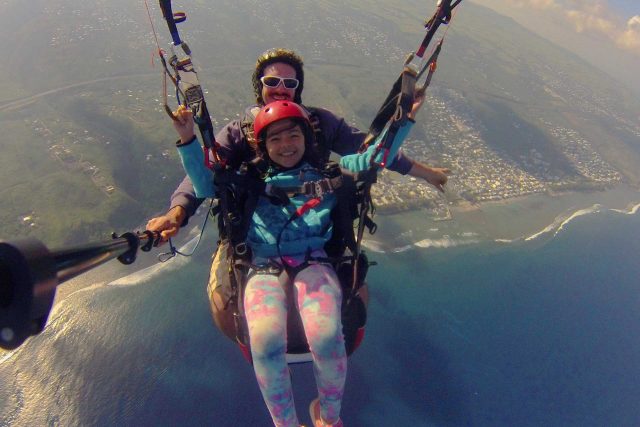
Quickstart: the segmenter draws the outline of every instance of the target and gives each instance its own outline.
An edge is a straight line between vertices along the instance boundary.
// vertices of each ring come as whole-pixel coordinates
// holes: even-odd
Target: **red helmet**
[[[275,101],[263,107],[257,115],[254,121],[254,134],[259,141],[261,133],[271,124],[282,119],[295,119],[302,120],[307,126],[311,126],[307,112],[299,105],[290,101]]]

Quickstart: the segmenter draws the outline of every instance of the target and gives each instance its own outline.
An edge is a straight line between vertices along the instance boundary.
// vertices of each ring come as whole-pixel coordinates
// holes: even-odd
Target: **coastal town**
[[[556,152],[532,144],[521,151],[503,152],[487,130],[485,118],[480,116],[459,87],[447,87],[446,79],[439,80],[432,88],[420,118],[403,149],[410,157],[432,166],[450,168],[451,174],[444,195],[424,181],[383,170],[371,191],[378,213],[392,213],[415,209],[426,210],[435,220],[451,218],[450,207],[503,201],[532,194],[553,194],[565,191],[609,188],[625,180],[623,173],[630,171],[618,162],[615,167],[602,154],[604,143],[578,123],[541,115],[531,124]],[[164,114],[156,84],[142,78],[127,86],[128,79],[109,70],[126,59],[126,51],[111,50],[97,59],[107,77],[59,88],[72,93],[74,98],[92,100],[99,113],[115,120],[108,125],[79,123],[74,116],[51,113],[44,115],[31,113],[22,119],[52,160],[99,190],[101,197],[115,199],[129,192],[122,177],[117,177],[108,158],[114,158],[119,143],[127,139],[106,128],[116,123],[131,124],[133,129],[149,132]],[[382,17],[372,17],[370,23],[341,12],[320,18],[312,15],[298,25],[301,33],[321,34],[303,48],[311,76],[328,74],[319,68],[326,67],[337,75],[350,77],[353,61],[348,52],[357,52],[360,65],[400,64],[406,56],[406,45],[388,34],[377,30]],[[97,3],[44,8],[50,16],[68,16],[83,23],[75,26],[56,25],[47,37],[46,46],[56,51],[75,46],[88,46],[108,34],[113,37],[124,35],[130,51],[143,51],[151,46],[147,26],[108,2],[101,0]],[[546,64],[533,61],[528,69],[530,79],[540,85],[538,106],[569,106],[585,117],[607,117],[615,127],[640,137],[640,126],[617,108],[615,96],[605,91],[597,91],[573,76],[570,70],[557,71]],[[150,143],[135,156],[150,179],[167,185],[173,178],[167,171],[178,171],[175,152],[168,146],[155,146],[153,140],[166,145],[166,139],[150,137]],[[206,82],[219,103],[212,118],[215,130],[239,116],[246,102],[240,96],[244,90],[220,92],[236,85],[233,75],[217,88],[215,80]],[[504,103],[523,103],[523,97],[510,85],[493,79],[487,93]],[[272,5],[255,1],[251,14],[256,24],[267,23],[274,34],[285,34],[285,29],[271,23]],[[2,111],[11,112],[31,107],[39,97],[7,101]],[[359,102],[352,102],[344,112],[348,122],[362,124]],[[19,212],[24,227],[33,227],[39,213],[24,209]],[[481,58],[468,58],[468,64],[483,73],[489,65]],[[519,127],[517,118],[495,114],[500,125]],[[345,104],[356,99],[347,92],[341,101]],[[176,98],[169,92],[164,99],[172,105]],[[202,5],[203,10],[214,11],[215,5]],[[232,68],[236,66],[225,57],[224,64]],[[313,94],[313,85],[308,85],[307,93]],[[200,35],[196,26],[193,34]]]
[[[574,130],[555,126],[547,122],[541,123],[559,144],[574,172],[560,176],[551,172],[549,163],[540,152],[534,149],[520,155],[517,162],[499,154],[481,137],[480,132],[474,129],[473,125],[441,100],[430,96],[425,109],[429,111],[428,129],[425,123],[425,131],[438,136],[437,141],[408,140],[403,149],[410,157],[436,167],[445,167],[452,170],[445,197],[426,183],[410,177],[402,177],[386,171],[382,173],[372,194],[379,213],[393,213],[420,207],[431,210],[435,219],[446,219],[450,217],[448,208],[453,205],[498,201],[539,193],[551,193],[565,189],[599,189],[614,185],[622,181],[622,175],[603,159],[588,140]]]
[[[467,205],[504,200],[538,193],[552,193],[563,189],[602,188],[622,182],[622,175],[603,159],[588,140],[575,130],[554,125],[550,122],[540,123],[558,143],[558,145],[575,173],[559,176],[551,171],[549,162],[537,149],[532,149],[514,160],[495,151],[475,127],[474,123],[455,111],[448,103],[439,98],[431,96],[427,101],[428,119],[420,123],[426,135],[438,135],[427,141],[411,138],[406,141],[403,150],[410,157],[435,167],[445,167],[452,170],[446,193],[442,195],[424,181],[384,170],[380,173],[377,184],[372,188],[372,198],[378,212],[382,214],[390,214],[413,209],[424,209],[435,219],[446,220],[452,216],[449,210],[452,206]],[[44,142],[51,157],[67,169],[85,174],[108,198],[118,189],[111,174],[102,170],[100,166],[76,149],[94,144],[109,146],[110,142],[108,138],[93,131],[67,126],[63,123],[46,123],[39,119],[32,119],[29,124],[37,135],[39,140]],[[124,90],[121,96],[136,100],[134,109],[140,108],[140,94]],[[160,153],[165,160],[171,161],[171,151],[166,149]],[[155,156],[150,153],[145,156],[149,162]],[[135,118],[136,111],[130,111],[130,117]]]
[[[552,194],[565,191],[609,188],[624,180],[623,175],[600,154],[601,146],[566,121],[557,121],[541,115],[533,125],[555,150],[556,159],[548,151],[533,144],[522,151],[502,152],[483,121],[474,111],[461,91],[443,89],[434,84],[420,118],[403,148],[404,152],[412,158],[432,166],[450,168],[451,174],[444,194],[437,191],[425,181],[383,170],[372,190],[373,201],[379,213],[388,214],[416,209],[424,210],[435,220],[451,219],[451,207],[503,201],[533,194]],[[106,198],[128,193],[105,158],[116,150],[117,133],[77,124],[67,118],[38,117],[24,118],[24,124],[31,128],[52,159],[68,171],[84,175]],[[320,20],[312,17],[306,24],[318,31],[325,25],[341,30],[323,44],[317,40],[307,53],[311,66],[345,60],[338,54],[346,44],[355,46],[364,57],[376,57],[379,62],[394,63],[401,61],[405,52],[386,36],[345,16],[335,16]],[[127,88],[123,82],[118,82],[118,89],[106,91],[98,87],[79,87],[76,96],[81,99],[104,99],[101,112],[110,117],[129,121],[137,128],[149,130],[164,112],[154,86],[138,85]],[[581,113],[612,116],[617,124],[640,136],[640,129],[613,108],[610,97],[591,94],[572,80],[571,76],[549,72],[543,65],[533,73],[543,81],[545,94],[552,99],[576,106]],[[139,154],[155,180],[160,182],[168,180],[167,168],[175,167],[176,156],[173,150],[150,145]],[[104,20],[71,29],[57,28],[49,42],[52,49],[74,42],[85,41],[111,29]],[[214,128],[220,129],[227,121],[239,118],[242,107],[236,108],[231,104],[245,105],[232,96],[216,109],[225,113],[212,116]],[[502,87],[498,81],[494,89],[495,95],[506,101],[521,102],[519,98]],[[5,111],[17,110],[35,101],[31,98],[6,104]],[[37,214],[27,210],[20,212],[24,226],[32,227]],[[515,132],[520,124],[511,117],[499,117],[500,125],[513,125]],[[362,121],[355,111],[349,111],[347,121],[353,124]],[[90,9],[73,10],[72,15],[85,14],[95,17]],[[138,49],[144,45],[143,37],[131,37]],[[173,94],[167,94],[167,102],[175,102]],[[109,64],[113,59],[110,55],[101,59]],[[138,26],[134,26],[136,34],[143,32]],[[383,50],[386,55],[377,58]],[[560,156],[563,164],[558,166]]]
[[[556,142],[557,146],[571,166],[572,172],[561,175],[554,171],[544,154],[533,148],[514,159],[497,151],[482,136],[477,124],[439,97],[430,96],[427,101],[425,119],[420,121],[402,149],[410,157],[435,167],[445,167],[452,170],[445,194],[438,192],[425,181],[384,170],[380,174],[376,185],[372,189],[372,197],[378,213],[389,214],[416,209],[424,210],[434,220],[446,220],[451,218],[450,208],[463,205],[470,206],[486,202],[502,201],[537,193],[553,194],[558,191],[606,188],[621,182],[624,178],[594,148],[592,143],[576,130],[555,125],[549,121],[541,121],[541,125]],[[94,130],[82,129],[67,123],[34,118],[27,121],[52,158],[67,170],[82,173],[108,198],[119,190],[111,172],[88,154],[91,146],[100,146],[109,151],[110,138]],[[113,94],[130,100],[128,116],[135,121],[147,99],[142,98],[142,90],[120,90]],[[169,162],[174,161],[171,150],[165,149],[144,156],[147,163],[157,157]],[[33,212],[23,212],[24,226],[34,227]],[[424,134],[427,140],[421,138],[419,126]],[[166,175],[162,174],[160,180],[166,180]]]

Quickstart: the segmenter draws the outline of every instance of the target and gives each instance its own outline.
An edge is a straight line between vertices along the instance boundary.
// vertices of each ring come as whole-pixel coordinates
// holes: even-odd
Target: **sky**
[[[577,33],[590,33],[609,40],[617,47],[634,55],[640,56],[640,2],[635,0],[572,0],[474,0],[480,4],[486,5],[507,16],[517,13],[516,9],[523,11],[552,16],[556,22],[563,24]]]
[[[584,59],[634,88],[640,93],[640,81],[637,77],[640,73],[640,0],[471,0],[476,3],[490,8],[501,14],[512,18],[530,30],[571,51]]]

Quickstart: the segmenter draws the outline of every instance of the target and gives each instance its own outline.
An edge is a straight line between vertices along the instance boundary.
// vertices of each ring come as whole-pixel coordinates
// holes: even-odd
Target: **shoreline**
[[[367,240],[392,242],[394,247],[408,244],[407,238],[403,238],[408,226],[433,241],[444,240],[459,236],[476,236],[482,239],[507,241],[530,236],[541,231],[560,218],[567,217],[577,211],[597,205],[615,209],[627,209],[632,205],[640,203],[640,191],[624,184],[620,184],[612,189],[587,192],[568,192],[549,194],[533,194],[506,199],[475,204],[464,202],[460,205],[450,204],[448,208],[451,214],[451,219],[435,217],[423,209],[418,209],[390,214],[375,215],[374,221],[379,223],[381,232]],[[417,241],[422,240],[421,236],[412,236]]]
[[[485,202],[470,210],[466,207],[459,209],[453,205],[451,209],[454,219],[458,218],[461,223],[472,222],[486,225],[489,236],[495,239],[513,239],[533,234],[547,227],[560,217],[569,215],[579,210],[584,209],[597,205],[601,205],[606,208],[621,209],[626,209],[635,204],[640,203],[640,191],[622,184],[609,190],[582,192],[576,191],[550,194],[533,194],[505,200]]]
[[[568,192],[560,194],[534,194],[502,200],[484,202],[477,204],[465,202],[461,205],[448,205],[451,217],[447,219],[426,214],[424,209],[419,208],[391,214],[378,214],[373,219],[381,226],[380,231],[374,236],[364,235],[368,240],[373,242],[382,240],[392,242],[394,247],[399,247],[428,238],[435,241],[444,240],[461,235],[471,235],[490,240],[513,240],[535,234],[551,224],[559,217],[598,204],[608,208],[627,209],[630,205],[640,203],[640,192],[624,184],[612,189],[594,192]],[[91,285],[106,284],[134,273],[157,263],[158,252],[168,249],[168,245],[162,248],[148,253],[139,253],[138,259],[133,265],[127,266],[113,260],[66,282],[57,288],[54,304],[72,293]],[[193,237],[193,230],[189,229],[175,242],[178,247]],[[415,236],[413,232],[414,228],[420,232],[424,232],[425,236]],[[203,245],[199,251],[208,249]],[[409,238],[417,240],[409,242]],[[195,226],[201,223],[197,220]]]

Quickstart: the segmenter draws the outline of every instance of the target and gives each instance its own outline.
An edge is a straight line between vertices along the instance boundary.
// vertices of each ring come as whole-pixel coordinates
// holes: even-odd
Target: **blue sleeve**
[[[342,156],[349,155],[357,152],[366,137],[367,133],[347,124],[344,119],[337,116],[328,110],[317,107],[312,107],[319,119],[322,132],[330,150]],[[394,161],[387,168],[403,175],[407,175],[414,164],[409,157],[400,150],[397,154]]]
[[[355,173],[369,169],[371,159],[374,153],[375,149],[382,141],[388,130],[388,126],[376,139],[373,144],[370,144],[366,151],[361,153],[344,156],[340,159],[340,166],[343,168]],[[386,168],[395,163],[396,157],[401,146],[413,125],[413,121],[408,121],[397,132],[388,154]],[[376,163],[380,163],[383,159],[384,152],[380,150],[375,159]]]
[[[213,172],[204,165],[204,154],[201,145],[195,137],[192,142],[185,145],[178,146],[177,149],[184,169],[192,183],[195,190],[196,197],[200,198],[213,197],[215,192]]]
[[[253,158],[248,152],[247,144],[243,143],[240,121],[236,120],[228,123],[220,130],[216,136],[216,141],[219,143],[218,154],[231,165],[238,165],[244,160]],[[189,218],[194,215],[204,198],[197,197],[191,180],[187,174],[178,187],[171,196],[169,209],[179,206],[185,209],[187,215],[181,226],[185,226],[188,222]]]

